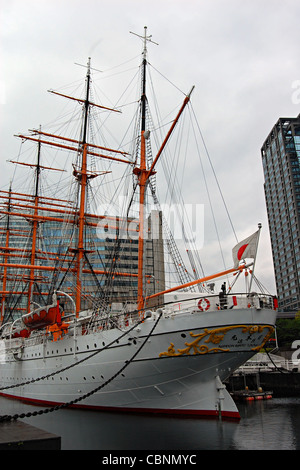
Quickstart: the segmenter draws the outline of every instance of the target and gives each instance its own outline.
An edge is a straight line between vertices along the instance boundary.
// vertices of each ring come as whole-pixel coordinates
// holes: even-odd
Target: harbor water
[[[241,420],[237,422],[232,422],[207,419],[178,418],[155,416],[147,416],[66,409],[59,410],[21,420],[31,425],[60,436],[61,436],[61,450],[89,450],[114,451],[155,450],[160,451],[183,450],[196,452],[203,450],[300,450],[300,396],[290,398],[275,398],[238,404]],[[22,403],[16,400],[0,397],[0,415],[9,415],[32,412],[43,408]]]

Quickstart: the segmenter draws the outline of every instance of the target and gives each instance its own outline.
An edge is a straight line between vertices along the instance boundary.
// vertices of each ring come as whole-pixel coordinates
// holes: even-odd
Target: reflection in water
[[[275,399],[239,405],[241,416],[240,422],[232,422],[202,419],[190,419],[133,415],[76,410],[59,410],[51,413],[24,419],[28,424],[61,436],[62,449],[97,450],[199,450],[248,449],[252,450],[265,449],[300,449],[300,399],[293,399]],[[31,411],[39,408],[0,397],[0,414],[12,414]]]
[[[237,432],[234,437],[231,448],[235,449],[266,450],[293,450],[300,449],[300,399],[296,398],[281,399],[277,398],[275,399],[250,402],[240,407],[240,411],[242,418]]]

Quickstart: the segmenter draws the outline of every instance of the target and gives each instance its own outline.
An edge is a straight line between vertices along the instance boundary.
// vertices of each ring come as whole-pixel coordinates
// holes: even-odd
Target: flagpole
[[[255,267],[257,253],[259,240],[261,228],[262,228],[262,224],[260,222],[258,225],[258,233],[256,246],[255,257],[254,257],[252,273],[250,280],[249,287],[249,294],[251,291],[252,283],[254,275],[254,271]]]

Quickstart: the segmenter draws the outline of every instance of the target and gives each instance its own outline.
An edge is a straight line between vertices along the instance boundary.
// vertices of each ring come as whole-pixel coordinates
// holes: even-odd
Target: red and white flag
[[[251,258],[255,259],[257,251],[258,240],[259,234],[259,230],[253,234],[239,243],[233,248],[232,253],[234,264],[234,268],[238,267],[239,263],[242,259]]]

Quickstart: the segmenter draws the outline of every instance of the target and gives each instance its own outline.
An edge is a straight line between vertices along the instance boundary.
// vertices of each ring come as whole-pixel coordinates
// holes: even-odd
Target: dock
[[[265,393],[262,389],[256,390],[249,390],[246,386],[246,389],[242,390],[235,391],[230,393],[232,397],[235,401],[248,401],[261,400],[272,399],[273,395],[273,391],[265,391]]]
[[[252,395],[253,399],[262,399],[255,395],[256,391],[261,390],[272,390],[272,396],[276,398],[281,397],[299,397],[300,393],[300,361],[298,365],[294,362],[283,357],[273,354],[258,353],[251,359],[238,369],[225,381],[228,392],[234,397],[239,398],[240,392],[248,390],[254,391]]]
[[[0,450],[52,450],[61,450],[61,437],[38,428],[18,420],[8,422],[0,423]]]

